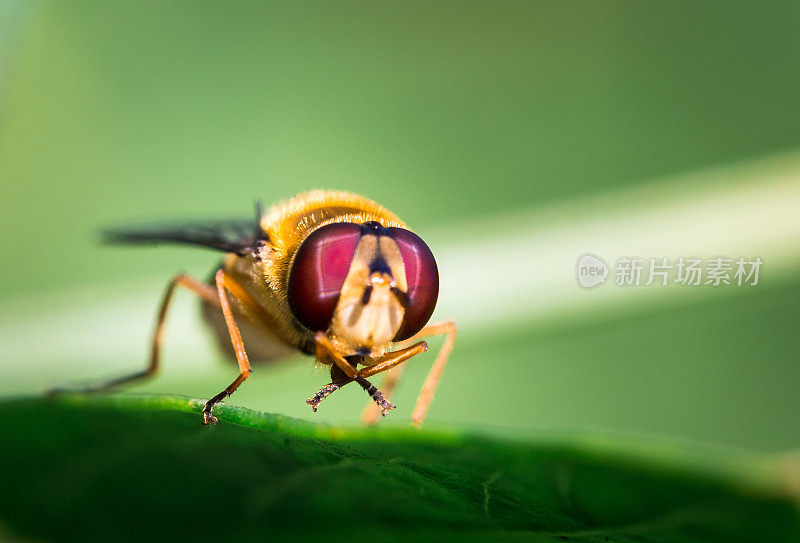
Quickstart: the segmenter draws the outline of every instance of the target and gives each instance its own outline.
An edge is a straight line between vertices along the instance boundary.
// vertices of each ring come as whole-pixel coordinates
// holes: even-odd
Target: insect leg
[[[215,404],[232,394],[249,375],[252,371],[244,347],[240,332],[235,322],[228,298],[226,294],[226,290],[246,306],[250,306],[256,303],[251,296],[230,276],[221,269],[215,274],[215,280],[219,303],[221,307],[240,369],[240,373],[235,380],[222,391],[210,399],[205,405],[203,411],[203,424],[216,423],[217,419],[213,416],[212,411]]]
[[[433,399],[434,393],[453,347],[457,333],[456,324],[452,321],[444,321],[427,325],[411,339],[412,340],[435,335],[446,335],[445,341],[440,349],[432,367],[424,382],[412,415],[412,425],[419,427],[423,422],[428,408]]]
[[[385,398],[390,399],[391,395],[396,387],[404,370],[405,366],[399,365],[391,371],[387,373],[385,378],[381,385]],[[369,402],[361,413],[361,422],[369,425],[377,423],[381,411],[375,403]]]
[[[335,349],[323,332],[318,332],[315,336],[315,353],[317,360],[331,366],[331,376],[332,382],[323,387],[313,396],[307,399],[306,403],[311,406],[315,413],[320,403],[332,393],[355,379],[358,374],[357,370]]]
[[[320,403],[331,394],[342,386],[336,382],[332,382],[320,388],[311,398],[306,399],[306,403],[311,406],[313,411],[316,412]]]
[[[141,371],[92,386],[76,389],[75,392],[93,393],[107,391],[127,383],[152,377],[158,370],[160,366],[160,349],[164,334],[167,312],[176,289],[179,285],[189,290],[204,300],[211,303],[220,304],[214,288],[186,274],[177,274],[170,282],[164,293],[157,317],[151,347],[150,359],[147,367]],[[63,392],[63,389],[54,389],[51,393]]]
[[[341,369],[348,378],[354,379],[358,373],[356,369],[332,346],[324,332],[319,332],[315,334],[315,350],[317,359],[323,363],[334,364]]]
[[[368,381],[343,357],[338,353],[328,340],[323,332],[315,335],[317,357],[321,362],[331,364],[331,376],[332,382],[324,386],[312,397],[307,399],[306,403],[316,412],[319,404],[328,396],[343,386],[353,381],[357,382],[370,396],[377,405],[383,416],[396,407],[385,398],[384,394]],[[409,353],[401,353],[397,358],[404,358],[393,363],[389,359],[380,371],[386,370],[419,352],[425,351],[424,343],[405,350]]]
[[[359,371],[359,375],[363,377],[369,377],[387,370],[404,362],[420,353],[427,351],[428,347],[427,342],[418,342],[410,347],[403,349],[391,352],[377,359],[377,363],[373,366],[365,368]]]
[[[384,397],[383,393],[363,377],[357,376],[354,380],[368,393],[381,411],[382,416],[386,416],[389,411],[394,409],[397,407],[392,404]]]
[[[427,351],[428,347],[426,342],[419,342],[407,348],[391,352],[379,358],[377,362],[374,366],[362,369],[358,374],[364,377],[368,377],[388,370],[395,367],[397,368],[393,371],[388,373],[382,385],[382,389],[385,397],[389,399],[401,376],[404,366],[398,366],[415,355]],[[362,412],[361,419],[364,424],[373,424],[377,422],[380,411],[375,404],[369,403]]]
[[[315,413],[320,403],[331,394],[343,386],[353,381],[354,380],[350,378],[336,365],[331,365],[331,382],[320,389],[312,397],[307,399],[306,403],[311,406]]]

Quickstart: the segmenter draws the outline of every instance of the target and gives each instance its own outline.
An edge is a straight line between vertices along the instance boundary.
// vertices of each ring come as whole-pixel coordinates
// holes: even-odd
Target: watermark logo
[[[599,258],[590,254],[585,254],[578,259],[577,268],[577,278],[580,285],[585,288],[590,288],[596,286],[605,282],[609,273],[609,267]]]
[[[613,285],[621,287],[658,285],[663,286],[674,284],[685,286],[713,286],[728,285],[741,286],[745,285],[754,286],[758,285],[760,272],[763,261],[760,257],[749,259],[742,257],[736,258],[716,257],[706,259],[681,257],[675,260],[660,258],[620,257],[615,260],[613,274],[608,267],[600,258],[586,253],[579,258],[576,271],[579,284],[585,288],[589,288],[605,283],[608,276],[613,275]]]

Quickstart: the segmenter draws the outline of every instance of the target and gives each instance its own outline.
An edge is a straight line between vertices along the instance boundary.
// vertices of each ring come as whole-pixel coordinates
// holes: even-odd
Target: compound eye
[[[297,320],[312,331],[324,331],[328,329],[343,285],[349,271],[352,260],[361,235],[360,226],[352,223],[333,223],[315,230],[302,243],[295,257],[290,271],[288,287],[288,300],[290,308]]]
[[[392,227],[388,229],[392,235],[399,249],[404,265],[408,290],[403,322],[393,341],[401,341],[409,338],[421,330],[429,320],[435,308],[438,296],[439,284],[438,269],[433,254],[425,242],[418,236],[412,232],[401,228]]]

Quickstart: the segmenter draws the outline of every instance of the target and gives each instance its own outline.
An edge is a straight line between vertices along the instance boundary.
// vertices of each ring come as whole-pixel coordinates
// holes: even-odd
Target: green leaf
[[[200,426],[201,401],[177,397],[120,395],[71,397],[19,399],[2,403],[4,418],[0,442],[0,521],[12,534],[50,540],[80,539],[85,541],[186,539],[267,540],[291,535],[291,539],[388,541],[401,539],[479,541],[483,540],[668,542],[796,541],[800,535],[798,465],[792,458],[747,454],[668,443],[617,440],[606,437],[545,435],[517,440],[444,429],[331,427],[221,404],[215,411],[221,422],[213,428]]]

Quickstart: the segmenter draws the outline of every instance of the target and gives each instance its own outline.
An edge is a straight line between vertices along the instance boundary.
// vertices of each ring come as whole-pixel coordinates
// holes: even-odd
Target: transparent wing
[[[245,220],[225,220],[191,221],[103,229],[101,233],[104,242],[114,244],[156,245],[161,244],[185,244],[201,246],[221,251],[243,255],[252,252],[259,242],[267,239],[260,227],[261,206],[256,204],[256,218]]]

